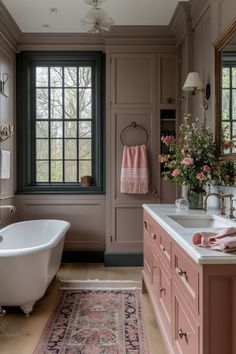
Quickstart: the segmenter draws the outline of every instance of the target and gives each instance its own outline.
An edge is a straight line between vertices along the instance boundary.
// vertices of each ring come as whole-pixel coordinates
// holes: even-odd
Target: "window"
[[[102,109],[103,89],[103,58],[101,53],[34,53],[26,52],[18,55],[17,63],[18,77],[18,138],[18,176],[19,184],[18,188],[20,192],[88,192],[96,193],[103,192],[103,147],[102,143],[103,123]],[[92,176],[92,185],[84,188],[81,184],[82,176]]]
[[[226,53],[223,58],[222,79],[222,118],[223,140],[226,141],[231,141],[231,140],[235,141],[236,137],[236,59],[234,54],[233,57],[230,53]],[[229,153],[232,152],[236,152],[236,148],[230,148],[225,152]]]

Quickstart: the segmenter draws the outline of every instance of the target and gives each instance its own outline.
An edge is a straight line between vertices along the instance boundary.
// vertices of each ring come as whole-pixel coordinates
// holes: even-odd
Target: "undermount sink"
[[[185,228],[222,228],[235,226],[231,222],[220,217],[216,215],[168,215],[168,217],[177,223]],[[236,227],[236,222],[235,225]]]

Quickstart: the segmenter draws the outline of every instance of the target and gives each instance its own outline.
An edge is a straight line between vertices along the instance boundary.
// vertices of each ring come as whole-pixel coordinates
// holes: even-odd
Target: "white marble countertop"
[[[179,224],[168,216],[182,215],[183,216],[188,215],[190,219],[198,216],[196,215],[215,215],[218,220],[222,220],[228,224],[227,226],[221,228],[232,227],[236,227],[236,221],[231,221],[222,216],[218,216],[218,213],[216,209],[209,209],[206,213],[202,210],[179,209],[173,204],[144,204],[143,207],[153,218],[155,220],[165,229],[168,233],[186,252],[194,261],[200,264],[236,264],[236,252],[228,253],[212,250],[197,246],[193,245],[192,241],[192,237],[195,232],[200,231],[213,232],[217,232],[221,229],[217,228],[205,228],[201,227],[193,228],[187,228]]]

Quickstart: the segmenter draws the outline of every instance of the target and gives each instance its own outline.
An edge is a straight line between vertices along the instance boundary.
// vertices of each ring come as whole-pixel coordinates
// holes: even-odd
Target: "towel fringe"
[[[121,182],[121,193],[136,194],[147,194],[149,191],[149,185],[148,181],[129,181],[122,179]]]

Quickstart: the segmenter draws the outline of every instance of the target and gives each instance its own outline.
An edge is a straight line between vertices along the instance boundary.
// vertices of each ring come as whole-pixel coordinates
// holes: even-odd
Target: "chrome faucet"
[[[16,210],[15,206],[11,205],[0,205],[0,209],[9,209],[11,214],[15,213],[16,211]]]

